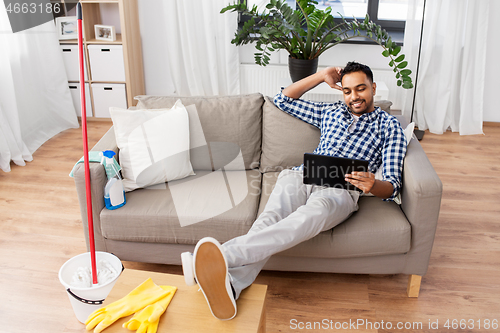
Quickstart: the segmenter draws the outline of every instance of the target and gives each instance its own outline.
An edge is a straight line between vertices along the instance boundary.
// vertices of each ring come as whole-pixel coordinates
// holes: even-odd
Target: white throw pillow
[[[117,145],[120,150],[119,159],[122,169],[124,189],[128,191],[187,177],[194,174],[190,159],[189,148],[189,120],[187,111],[179,99],[171,109],[139,110],[127,110],[111,107],[110,112],[114,127]]]

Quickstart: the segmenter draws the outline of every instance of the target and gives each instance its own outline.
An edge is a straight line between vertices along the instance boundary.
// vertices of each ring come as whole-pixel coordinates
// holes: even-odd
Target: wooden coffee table
[[[237,302],[237,315],[234,319],[227,321],[222,321],[213,317],[203,295],[198,286],[186,286],[183,276],[177,275],[125,269],[120,276],[104,304],[108,304],[121,298],[150,277],[158,285],[169,285],[179,287],[167,310],[160,319],[158,333],[167,332],[213,332],[222,333],[226,332],[251,333],[264,333],[266,328],[265,301],[267,286],[254,284],[242,292]],[[107,333],[119,333],[133,332],[121,327],[131,316],[119,320],[102,332]],[[85,327],[74,316],[64,331],[65,333],[86,332]]]

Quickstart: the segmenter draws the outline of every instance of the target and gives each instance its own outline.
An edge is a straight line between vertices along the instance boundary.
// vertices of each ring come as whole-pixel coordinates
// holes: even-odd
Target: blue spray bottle
[[[119,208],[126,204],[126,200],[125,193],[121,178],[114,158],[115,152],[110,150],[102,151],[103,156],[103,160],[108,180],[104,190],[104,198],[105,204],[107,209],[112,210]]]

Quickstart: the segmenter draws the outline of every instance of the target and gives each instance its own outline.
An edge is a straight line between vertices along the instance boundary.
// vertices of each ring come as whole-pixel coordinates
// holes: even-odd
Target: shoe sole
[[[232,295],[232,290],[228,278],[227,266],[226,261],[218,244],[209,239],[202,239],[198,244],[194,253],[194,270],[196,280],[208,303],[213,316],[221,320],[228,320],[236,317],[236,304]]]
[[[194,270],[193,265],[193,258],[192,254],[188,252],[185,252],[181,254],[181,258],[183,273],[186,285],[191,286],[197,285],[196,284],[196,283],[193,270]]]

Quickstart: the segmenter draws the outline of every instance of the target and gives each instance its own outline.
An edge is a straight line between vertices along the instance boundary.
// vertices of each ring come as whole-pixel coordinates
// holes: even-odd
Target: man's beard
[[[363,99],[352,102],[349,105],[350,112],[356,115],[361,115],[367,112],[369,108],[368,103],[367,105],[366,100]],[[356,109],[352,106],[355,104],[359,104],[357,103],[361,103],[360,107],[361,106],[365,105],[363,109]]]

